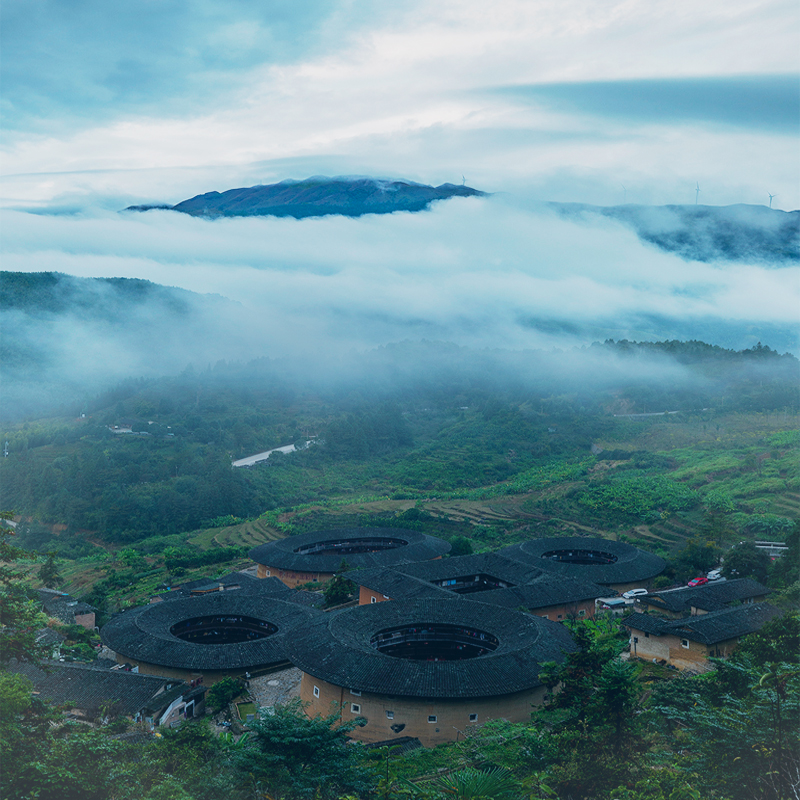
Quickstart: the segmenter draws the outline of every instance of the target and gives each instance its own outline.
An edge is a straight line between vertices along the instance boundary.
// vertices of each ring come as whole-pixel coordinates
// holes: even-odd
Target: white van
[[[644,588],[634,588],[623,593],[622,597],[627,599],[631,599],[636,597],[643,596],[648,594],[648,590]]]

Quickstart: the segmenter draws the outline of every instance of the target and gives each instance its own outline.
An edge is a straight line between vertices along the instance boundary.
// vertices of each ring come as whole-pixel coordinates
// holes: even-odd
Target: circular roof
[[[313,676],[342,687],[374,693],[425,698],[472,698],[505,695],[542,685],[539,677],[542,661],[563,661],[564,653],[575,649],[570,633],[563,625],[537,617],[505,609],[501,615],[493,606],[461,599],[445,599],[404,602],[387,602],[357,607],[319,616],[311,621],[302,637],[293,637],[289,645],[289,657],[293,664]],[[460,660],[430,661],[396,657],[378,650],[373,642],[379,633],[398,626],[423,627],[428,626],[463,626],[488,633],[497,640],[497,648],[477,657]]]
[[[112,619],[99,631],[103,642],[111,649],[125,657],[161,666],[198,671],[213,670],[245,669],[287,660],[286,644],[288,636],[299,624],[306,623],[317,614],[302,606],[272,598],[266,598],[232,591],[215,593],[196,598],[160,602],[130,610]],[[234,643],[212,644],[183,640],[171,632],[178,624],[201,617],[240,618],[261,620],[278,629],[262,638]]]
[[[368,527],[330,529],[286,538],[255,547],[249,553],[249,557],[260,564],[286,570],[336,573],[344,558],[350,568],[385,567],[430,560],[440,557],[450,551],[450,544],[443,540],[415,531],[397,528]]]
[[[604,585],[647,580],[661,573],[667,565],[663,558],[628,544],[597,537],[560,537],[532,540],[508,547],[500,551],[503,556],[532,565],[549,572]]]

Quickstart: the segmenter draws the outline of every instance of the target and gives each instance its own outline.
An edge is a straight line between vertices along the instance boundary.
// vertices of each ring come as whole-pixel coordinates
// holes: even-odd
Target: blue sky
[[[4,204],[19,207],[68,202],[176,201],[203,191],[315,174],[377,174],[434,183],[461,179],[488,190],[529,194],[540,199],[617,203],[622,183],[629,201],[652,203],[692,202],[698,180],[706,203],[764,203],[770,191],[781,209],[800,207],[798,156],[798,9],[795,0],[673,0],[667,4],[644,0],[502,0],[498,3],[446,0],[394,4],[344,0],[275,1],[143,0],[134,4],[79,0],[6,0],[2,7],[2,80]]]

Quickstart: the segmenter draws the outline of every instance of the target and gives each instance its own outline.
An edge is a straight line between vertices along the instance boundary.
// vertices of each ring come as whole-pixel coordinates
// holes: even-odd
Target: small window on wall
[[[469,714],[469,722],[472,723],[477,723],[478,719],[478,714],[476,713],[471,713],[473,714]]]
[[[687,639],[682,639],[681,642],[681,646],[686,649],[690,648],[689,647],[689,640]]]
[[[394,719],[394,712],[392,711],[388,711],[387,709],[386,713],[386,717],[391,720]]]
[[[578,612],[578,616],[580,617],[584,617],[586,613],[587,612],[583,609],[580,609]]]
[[[373,595],[370,599],[371,604],[373,604],[377,602],[377,600]]]
[[[355,703],[351,703],[351,713],[355,714],[359,714],[361,713],[361,709],[360,705]]]
[[[266,576],[269,577],[271,576],[271,571],[269,570],[266,571]]]
[[[435,715],[429,715],[427,719],[428,723],[437,723],[437,716]]]
[[[350,694],[356,696],[361,696],[361,691],[357,690],[350,689]]]
[[[649,632],[645,632],[645,638],[650,638],[650,634]]]
[[[313,686],[313,694],[315,698],[319,698],[320,694],[320,692],[319,687],[315,686]]]
[[[557,614],[557,619],[562,619],[562,615],[560,613],[558,616]]]

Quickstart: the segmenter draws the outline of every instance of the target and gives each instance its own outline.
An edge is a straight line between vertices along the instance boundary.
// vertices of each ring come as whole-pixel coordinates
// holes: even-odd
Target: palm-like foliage
[[[434,800],[517,800],[522,797],[519,785],[510,772],[502,768],[495,768],[483,771],[475,768],[466,768],[439,778],[427,788],[422,788],[407,782],[403,782],[411,788],[417,796]]]

